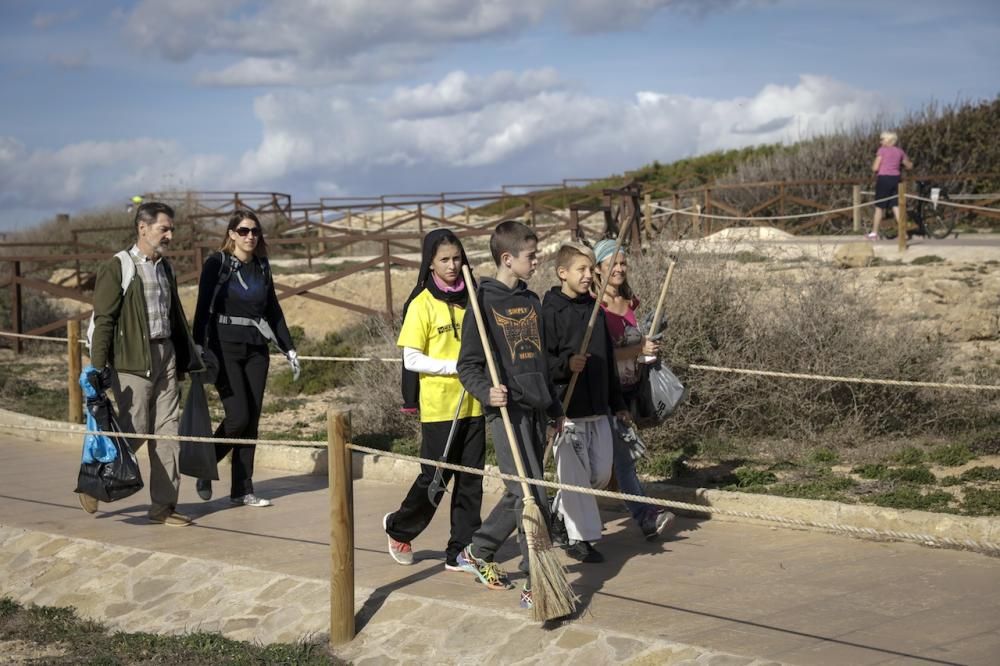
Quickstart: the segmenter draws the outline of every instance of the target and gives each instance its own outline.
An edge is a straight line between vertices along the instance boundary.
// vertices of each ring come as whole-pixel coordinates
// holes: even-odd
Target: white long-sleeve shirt
[[[403,358],[404,366],[407,370],[418,373],[429,375],[439,375],[444,376],[453,375],[457,375],[457,361],[453,360],[448,360],[436,359],[426,355],[414,348],[408,347],[403,347]]]

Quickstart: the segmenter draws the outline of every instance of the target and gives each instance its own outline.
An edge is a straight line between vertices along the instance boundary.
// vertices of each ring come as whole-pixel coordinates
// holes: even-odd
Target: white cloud
[[[53,53],[49,55],[48,59],[50,63],[60,68],[74,70],[82,69],[88,66],[90,62],[90,52],[86,49],[77,50],[77,51]]]
[[[72,9],[62,12],[43,12],[36,14],[32,20],[33,27],[39,30],[46,30],[55,26],[75,21],[80,16],[80,10]]]
[[[12,137],[4,136],[0,138],[0,204],[5,208],[47,210],[49,214],[56,208],[79,208],[107,202],[141,192],[172,187],[196,187],[215,181],[224,168],[223,158],[216,156],[187,156],[176,142],[145,138],[117,141],[87,141],[67,145],[57,150],[31,150]]]
[[[634,28],[658,11],[669,9],[688,14],[704,14],[767,0],[503,0],[298,0],[290,2],[239,0],[142,0],[123,17],[123,29],[132,42],[141,49],[154,51],[170,61],[186,61],[202,54],[222,55],[230,63],[200,72],[196,79],[200,84],[218,86],[326,85],[330,84],[386,81],[400,77],[454,44],[513,37],[540,23],[547,13],[560,17],[573,31],[604,32]]]
[[[665,162],[691,155],[754,144],[797,140],[849,126],[895,108],[876,94],[823,76],[803,75],[792,85],[767,84],[753,96],[717,99],[643,90],[629,99],[599,98],[565,85],[552,69],[519,73],[501,72],[482,78],[455,71],[433,83],[395,90],[382,98],[366,97],[350,86],[333,91],[284,89],[255,98],[254,112],[262,128],[258,144],[239,157],[185,154],[176,143],[147,138],[116,142],[83,142],[54,151],[29,150],[9,137],[0,140],[0,205],[46,208],[94,205],[141,191],[174,188],[288,191],[312,199],[322,195],[379,194],[409,186],[448,191],[482,187],[489,184],[540,178],[547,180],[621,172],[655,160]]]
[[[451,44],[512,34],[542,19],[545,3],[528,0],[413,0],[403,3],[391,0],[301,0],[294,2],[249,2],[245,0],[143,0],[125,17],[125,32],[139,48],[155,50],[172,61],[187,60],[200,53],[216,53],[235,58],[235,62],[221,69],[202,72],[198,82],[213,85],[270,85],[317,84],[390,78]]]

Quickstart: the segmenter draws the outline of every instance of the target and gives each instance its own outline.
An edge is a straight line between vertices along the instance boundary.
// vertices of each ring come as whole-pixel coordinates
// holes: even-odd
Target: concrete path
[[[598,629],[704,647],[714,651],[797,664],[995,664],[1000,653],[1000,560],[973,553],[927,549],[913,544],[867,542],[838,536],[725,522],[681,520],[678,531],[664,543],[645,543],[623,513],[605,513],[607,530],[601,549],[608,561],[598,566],[568,562],[573,585],[586,603],[586,612],[571,627]],[[35,443],[0,435],[0,525],[89,539],[114,545],[190,556],[310,579],[326,578],[329,570],[328,508],[325,477],[283,475],[259,469],[255,480],[258,493],[276,500],[270,509],[230,508],[226,483],[216,484],[217,500],[200,502],[189,479],[183,481],[181,510],[197,518],[196,526],[178,529],[146,524],[146,491],[89,516],[81,512],[73,492],[79,457],[62,446]],[[395,485],[359,480],[355,485],[356,584],[391,600],[393,593],[435,602],[431,623],[458,623],[469,606],[506,616],[517,612],[517,593],[483,591],[467,575],[444,572],[442,551],[447,531],[447,508],[415,544],[416,565],[400,568],[386,554],[381,515],[395,508],[406,489]],[[507,570],[516,570],[516,549],[512,544],[500,552]],[[380,610],[370,609],[376,621]]]

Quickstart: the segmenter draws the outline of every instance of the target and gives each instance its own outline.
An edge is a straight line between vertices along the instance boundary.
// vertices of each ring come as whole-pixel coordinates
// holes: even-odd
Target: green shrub
[[[996,482],[1000,481],[1000,468],[993,466],[977,466],[963,472],[960,477],[962,481],[977,482]]]
[[[821,447],[810,452],[809,457],[809,461],[815,464],[822,465],[830,465],[839,461],[839,454],[832,449],[825,447]]]
[[[961,509],[966,513],[970,515],[996,515],[1000,514],[1000,490],[973,488],[966,488],[964,492],[964,497]]]
[[[895,508],[921,510],[937,510],[946,509],[948,505],[954,498],[951,494],[944,491],[933,491],[923,494],[918,487],[908,485],[899,485],[891,490],[870,496],[869,501],[880,506]]]
[[[975,456],[966,444],[947,444],[938,446],[930,450],[928,457],[931,461],[944,466],[960,466],[972,460]]]
[[[941,262],[945,260],[941,257],[936,255],[926,255],[914,258],[911,262],[912,265],[922,265]]]
[[[866,464],[857,466],[852,469],[852,472],[866,479],[884,479],[889,471],[886,465],[879,463],[868,463]]]
[[[750,467],[741,467],[734,470],[734,474],[737,480],[736,488],[744,488],[754,486],[764,486],[777,482],[777,476],[771,472]]]
[[[946,476],[938,480],[939,485],[946,487],[961,485],[962,481],[959,477],[953,476]]]
[[[925,460],[925,455],[924,451],[912,446],[908,446],[895,453],[891,458],[893,462],[905,465],[915,465],[921,463]]]

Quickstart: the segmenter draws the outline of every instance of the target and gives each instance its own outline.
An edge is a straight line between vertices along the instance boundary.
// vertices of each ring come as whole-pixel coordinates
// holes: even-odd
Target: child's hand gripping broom
[[[567,616],[575,610],[576,597],[566,579],[566,574],[552,547],[547,524],[528,483],[521,481],[523,496],[523,507],[522,522],[528,547],[533,609],[533,618],[539,622]],[[479,304],[477,293],[473,293],[469,301],[472,307],[493,387],[498,389],[500,382]],[[513,429],[506,406],[499,408],[518,476],[527,477],[518,442]],[[467,266],[463,266],[463,275],[468,286],[474,284]]]

